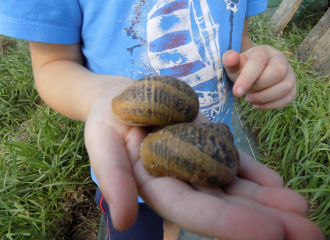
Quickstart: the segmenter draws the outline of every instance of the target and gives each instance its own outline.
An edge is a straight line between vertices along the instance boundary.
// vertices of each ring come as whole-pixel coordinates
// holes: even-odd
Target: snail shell
[[[228,126],[221,123],[211,123],[198,125],[190,123],[186,123],[169,126],[155,133],[148,135],[143,141],[140,154],[145,168],[151,175],[158,176],[168,176],[175,177],[188,182],[210,187],[220,187],[225,185],[233,180],[237,174],[239,159],[238,151],[233,142],[233,136]]]
[[[199,102],[198,97],[194,90],[186,83],[178,79],[167,76],[155,76],[153,77],[145,77],[133,83],[118,96],[113,99],[112,104],[112,110],[117,119],[129,125],[138,126],[146,126],[150,125],[161,126],[165,126],[177,123],[188,122],[192,122],[197,117],[199,110]]]
[[[234,138],[232,133],[228,125],[221,123],[214,123],[208,122],[206,123],[202,123],[198,124],[199,126],[204,127],[210,130],[210,131],[214,131],[218,132],[221,136],[222,138],[226,138],[232,142],[234,143]]]

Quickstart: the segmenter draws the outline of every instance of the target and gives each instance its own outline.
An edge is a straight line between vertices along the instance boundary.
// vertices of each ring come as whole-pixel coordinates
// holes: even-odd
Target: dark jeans
[[[109,236],[108,240],[163,240],[163,219],[152,210],[144,203],[139,203],[139,209],[138,216],[136,220],[132,227],[122,232],[118,231],[114,228],[111,220],[109,208],[103,197],[103,196],[98,187],[96,192],[95,197],[96,204],[100,207],[104,215],[105,220],[107,224]]]

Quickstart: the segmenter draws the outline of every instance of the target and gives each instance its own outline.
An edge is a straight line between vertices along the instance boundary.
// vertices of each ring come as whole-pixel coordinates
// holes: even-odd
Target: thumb
[[[228,77],[229,77],[232,82],[235,82],[239,75],[242,67],[240,54],[237,52],[233,50],[229,50],[223,54],[222,61]]]
[[[241,72],[247,60],[245,55],[244,54],[240,54],[237,52],[233,50],[229,50],[223,54],[222,60],[223,64],[224,67],[228,77],[233,83],[235,83]]]
[[[114,226],[117,230],[122,231],[127,229],[133,225],[137,217],[138,211],[138,204],[137,200],[138,194],[135,180],[132,172],[128,154],[123,137],[114,130],[109,127],[97,122],[87,121],[85,131],[85,141],[92,168],[98,182],[101,191],[110,209],[111,218]]]

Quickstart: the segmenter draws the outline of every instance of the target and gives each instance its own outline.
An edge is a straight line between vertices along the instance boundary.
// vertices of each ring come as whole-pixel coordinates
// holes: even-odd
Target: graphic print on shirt
[[[240,0],[224,0],[224,1],[226,4],[226,8],[227,10],[231,10],[234,14],[235,13],[237,12],[239,8]]]
[[[227,93],[226,87],[222,87],[220,96],[217,87],[217,83],[221,82],[223,73],[221,61],[219,41],[219,24],[214,23],[206,0],[159,0],[150,11],[148,15],[147,31],[148,53],[150,62],[155,71],[160,75],[168,75],[179,78],[189,84],[196,92],[199,98],[201,112],[208,117],[210,121],[219,121],[218,116],[222,110]]]
[[[233,28],[234,22],[233,24],[234,18],[234,14],[239,10],[240,0],[224,0],[224,1],[226,4],[226,10],[228,10],[230,11],[230,15],[229,20],[230,24],[229,43],[227,48],[226,51],[231,50],[233,49],[233,45],[232,47],[233,41]],[[222,81],[219,85],[219,95],[221,95],[221,92],[229,87],[228,84],[232,85],[232,84],[227,75],[226,72],[224,72]],[[228,109],[228,99],[230,98],[229,94],[226,94],[225,104],[223,107],[224,109]],[[232,95],[232,91],[230,94]]]
[[[227,49],[228,50],[232,50],[233,36],[233,23],[234,13],[236,13],[239,9],[240,0],[224,0],[224,1],[226,4],[226,9],[231,11],[230,18],[230,28],[231,26],[230,34],[229,45]]]
[[[133,53],[134,48],[141,47],[145,45],[146,45],[146,40],[139,36],[139,35],[136,30],[134,28],[136,24],[140,23],[142,11],[141,12],[141,7],[146,4],[146,0],[140,0],[136,5],[134,10],[135,16],[134,20],[131,21],[130,27],[124,29],[125,33],[126,31],[127,36],[131,36],[133,40],[134,39],[138,39],[140,42],[140,43],[131,47],[126,49],[126,50],[130,52],[131,56]]]

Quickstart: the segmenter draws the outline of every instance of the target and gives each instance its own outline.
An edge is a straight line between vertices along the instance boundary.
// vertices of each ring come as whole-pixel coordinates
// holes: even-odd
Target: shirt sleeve
[[[63,44],[72,44],[80,41],[81,35],[82,16],[78,2],[74,0],[7,0],[0,0],[0,34],[6,35],[11,37],[40,42]]]
[[[246,17],[248,17],[259,14],[266,10],[267,8],[267,0],[248,0],[247,3]]]

